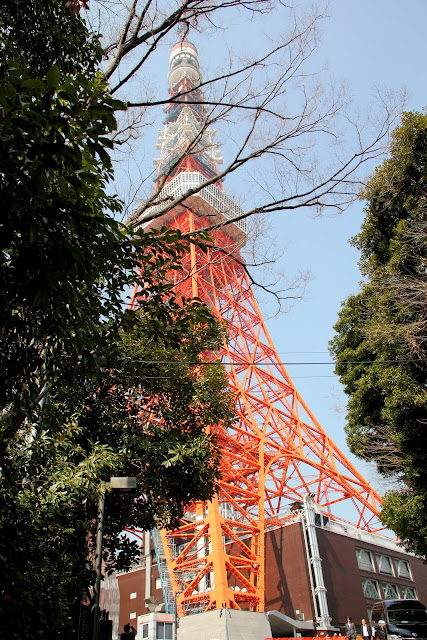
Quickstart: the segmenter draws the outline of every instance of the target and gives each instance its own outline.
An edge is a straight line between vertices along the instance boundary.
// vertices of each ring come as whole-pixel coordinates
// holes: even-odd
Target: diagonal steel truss
[[[193,248],[182,262],[182,271],[174,274],[177,296],[200,297],[228,327],[228,340],[216,356],[225,364],[236,405],[236,420],[232,428],[226,431],[218,426],[217,435],[222,451],[220,492],[210,503],[192,505],[176,530],[161,532],[179,615],[216,608],[228,607],[264,611],[264,532],[291,519],[290,506],[303,500],[308,493],[330,519],[350,524],[370,532],[377,532],[384,529],[377,515],[382,500],[327,435],[298,393],[286,369],[280,362],[256,301],[238,251],[226,227],[215,232],[215,247],[207,255]],[[209,224],[209,219],[196,214],[197,198],[193,197],[190,210],[180,206],[168,223],[184,232]]]
[[[372,533],[384,529],[377,514],[382,500],[326,434],[298,393],[284,366],[280,363],[252,291],[239,251],[246,238],[246,221],[239,218],[244,211],[223,192],[221,180],[204,184],[218,174],[219,150],[213,141],[214,133],[208,126],[199,84],[201,80],[197,49],[185,39],[171,49],[169,80],[171,102],[167,110],[165,129],[159,135],[158,147],[161,151],[157,186],[163,184],[160,195],[133,226],[168,226],[178,228],[184,233],[217,225],[211,250],[206,255],[193,246],[182,262],[182,271],[173,275],[177,296],[201,298],[228,327],[228,340],[214,357],[224,362],[235,399],[236,419],[232,429],[217,428],[217,437],[222,450],[220,491],[209,503],[191,505],[177,530],[162,532],[162,541],[179,615],[223,607],[264,611],[265,568],[264,551],[265,532],[294,518],[289,508],[309,494],[330,519],[348,523]],[[147,221],[164,208],[164,202],[171,199],[181,202],[159,218]],[[138,294],[135,290],[132,306],[137,306]]]

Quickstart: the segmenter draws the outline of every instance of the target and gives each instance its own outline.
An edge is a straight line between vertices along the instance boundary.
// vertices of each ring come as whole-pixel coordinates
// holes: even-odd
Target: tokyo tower
[[[182,271],[173,275],[177,296],[200,297],[218,317],[227,322],[229,339],[218,356],[225,365],[236,404],[237,418],[232,428],[217,433],[222,452],[220,491],[210,502],[191,505],[177,529],[160,533],[178,616],[221,608],[264,612],[265,566],[265,534],[274,527],[282,526],[293,517],[291,511],[309,499],[330,520],[345,522],[367,532],[375,533],[384,528],[377,515],[382,500],[327,435],[300,396],[277,354],[252,291],[240,252],[246,237],[246,219],[237,219],[244,212],[224,191],[217,167],[222,161],[220,150],[214,140],[215,132],[209,127],[200,86],[202,81],[196,47],[183,37],[171,50],[168,80],[171,100],[167,106],[164,129],[160,131],[157,146],[159,150],[157,184],[160,195],[140,217],[132,221],[134,227],[159,227],[163,225],[179,229],[184,233],[209,228],[213,243],[207,255],[194,246],[182,262]],[[165,214],[153,219],[153,214],[162,211],[166,198],[171,202],[181,201]],[[138,290],[131,301],[135,307],[138,303]]]

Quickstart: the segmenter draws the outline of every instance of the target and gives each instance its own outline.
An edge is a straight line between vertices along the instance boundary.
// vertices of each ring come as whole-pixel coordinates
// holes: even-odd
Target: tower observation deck
[[[217,428],[217,435],[222,450],[220,491],[210,502],[193,504],[176,530],[161,532],[178,616],[221,608],[265,611],[265,538],[268,531],[283,526],[294,518],[295,505],[303,505],[310,499],[319,513],[333,523],[350,525],[363,532],[374,533],[383,530],[378,514],[381,498],[331,440],[302,399],[277,354],[251,288],[240,251],[246,240],[246,220],[237,218],[245,213],[243,209],[225,194],[217,166],[223,161],[203,100],[202,81],[197,50],[189,41],[181,40],[171,49],[168,79],[170,95],[164,126],[158,137],[156,196],[142,215],[132,221],[134,226],[153,227],[164,225],[191,232],[209,227],[213,243],[206,254],[193,247],[183,259],[181,272],[173,275],[177,296],[198,296],[227,324],[229,338],[218,355],[225,365],[236,404],[236,421],[231,429]],[[327,610],[319,608],[318,624],[327,624]],[[137,305],[138,291],[132,303]]]
[[[224,193],[220,179],[212,183],[218,172],[218,165],[222,163],[222,156],[219,146],[214,140],[216,131],[207,125],[207,118],[200,87],[202,80],[199,65],[198,53],[194,45],[186,41],[181,41],[173,46],[170,55],[168,81],[171,100],[166,110],[164,129],[159,130],[156,148],[160,151],[160,156],[153,161],[159,167],[156,183],[157,187],[164,182],[157,198],[157,203],[147,209],[134,226],[153,227],[169,224],[176,215],[176,211],[167,213],[154,221],[148,222],[144,220],[162,211],[171,199],[178,199],[190,190],[196,190],[195,194],[186,199],[186,208],[196,211],[198,216],[205,217],[208,221],[206,226],[219,225],[244,215],[244,210]],[[227,234],[242,247],[246,241],[247,223],[244,218],[227,226]],[[201,185],[208,181],[212,181],[201,189]]]

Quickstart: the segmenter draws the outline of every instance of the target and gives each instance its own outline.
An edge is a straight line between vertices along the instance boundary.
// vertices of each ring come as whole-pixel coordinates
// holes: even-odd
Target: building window
[[[172,632],[173,631],[172,627],[172,623],[161,622],[157,622],[156,629],[156,639],[159,640],[172,640],[173,637]]]
[[[360,569],[371,571],[375,571],[373,560],[371,552],[364,549],[356,549],[357,562]]]
[[[142,627],[142,637],[143,639],[148,638],[148,629],[149,625],[147,624],[143,624]]]
[[[376,558],[378,569],[379,572],[384,573],[391,575],[395,575],[394,574],[392,559],[388,556],[387,556],[380,554],[382,555],[377,555]]]
[[[156,578],[155,587],[157,589],[161,589],[162,587],[161,578]]]
[[[327,527],[329,523],[329,518],[323,514],[317,513],[315,515],[315,525],[318,527]]]
[[[384,599],[399,599],[399,593],[398,586],[394,584],[386,583],[382,583],[382,587],[383,595]]]
[[[415,589],[411,587],[401,587],[401,594],[403,599],[417,599],[417,595]]]
[[[137,595],[137,592],[134,592],[130,593],[130,599],[136,599]]]
[[[136,612],[131,612],[129,616],[130,619],[135,619],[136,617]]]
[[[396,560],[397,575],[400,577],[405,578],[411,579],[411,575],[409,562],[404,560],[398,559],[400,560]]]
[[[366,598],[370,598],[379,599],[380,597],[379,589],[378,584],[376,581],[367,579],[362,579],[363,592]]]

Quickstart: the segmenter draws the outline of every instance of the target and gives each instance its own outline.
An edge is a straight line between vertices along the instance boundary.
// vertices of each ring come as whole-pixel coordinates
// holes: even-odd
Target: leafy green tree
[[[104,481],[115,475],[131,475],[137,478],[136,495],[107,494],[104,551],[108,569],[128,569],[139,552],[138,545],[123,533],[125,528],[144,530],[174,523],[193,499],[208,500],[215,490],[218,471],[218,447],[209,430],[220,422],[228,424],[232,414],[222,367],[191,364],[201,360],[205,348],[216,349],[223,338],[221,326],[210,322],[205,308],[196,304],[191,310],[172,307],[169,301],[157,315],[155,328],[146,309],[136,312],[132,328],[122,332],[121,340],[107,344],[104,354],[108,366],[101,367],[102,376],[92,381],[77,371],[74,385],[55,389],[48,401],[38,412],[38,421],[24,424],[9,443],[3,466],[4,477],[0,485],[0,554],[2,569],[0,575],[2,630],[4,637],[37,638],[75,637],[79,604],[94,580],[88,559],[94,552],[98,497],[108,491]],[[168,312],[173,314],[173,326],[167,316]],[[158,338],[163,327],[163,339]]]
[[[3,210],[0,226],[1,265],[0,270],[1,406],[8,408],[0,429],[0,449],[31,409],[43,388],[64,376],[72,379],[75,367],[82,363],[88,376],[94,352],[93,336],[101,318],[115,319],[123,308],[122,292],[137,261],[131,241],[114,217],[122,207],[117,197],[107,194],[107,185],[112,176],[108,136],[116,127],[115,112],[125,106],[110,96],[96,69],[100,48],[97,39],[89,35],[81,19],[70,15],[63,2],[33,1],[2,4],[0,86],[0,194]]]
[[[93,349],[93,336],[100,317],[113,318],[122,308],[121,293],[135,260],[130,241],[111,214],[119,210],[120,204],[116,198],[107,195],[105,189],[110,171],[110,164],[103,137],[115,127],[114,111],[118,106],[97,78],[89,79],[80,75],[62,78],[59,67],[53,65],[43,81],[33,77],[11,61],[0,80],[0,100],[3,111],[1,125],[0,195],[5,211],[1,224],[2,261],[0,274],[2,361],[0,367],[2,379],[0,401],[3,406],[10,405],[11,413],[28,408],[47,381],[54,382],[59,373],[71,376],[79,361]]]
[[[13,58],[27,66],[38,76],[46,75],[52,65],[58,65],[64,73],[92,75],[96,72],[103,53],[98,35],[89,32],[83,20],[77,15],[71,15],[68,3],[56,0],[14,0],[0,4],[0,24],[2,39],[2,51],[9,55],[8,47],[13,49]]]
[[[98,497],[108,490],[104,482],[112,475],[134,475],[138,482],[137,498],[107,495],[105,555],[109,568],[127,568],[139,549],[122,533],[125,527],[145,528],[174,522],[193,499],[209,499],[217,485],[218,451],[211,431],[216,423],[229,421],[233,413],[222,368],[200,364],[207,349],[216,351],[224,333],[207,308],[196,300],[180,306],[174,298],[165,274],[177,268],[188,244],[178,231],[161,230],[130,235],[115,218],[123,205],[108,190],[112,175],[109,134],[116,128],[115,114],[124,104],[112,98],[97,69],[99,45],[78,16],[70,15],[62,1],[12,2],[1,9],[0,114],[0,198],[3,207],[0,229],[1,262],[0,269],[0,604],[1,638],[75,638],[77,606],[94,580],[88,559],[93,549]],[[142,292],[138,311],[126,309],[122,293],[137,277]],[[39,402],[49,390],[48,402]]]
[[[349,396],[346,431],[348,444],[353,453],[364,459],[375,462],[379,471],[397,482],[396,488],[386,494],[382,516],[384,523],[394,530],[408,550],[427,556],[427,482],[425,432],[427,415],[426,370],[426,278],[427,130],[427,114],[415,112],[404,113],[401,123],[393,133],[389,157],[376,170],[361,195],[367,200],[366,215],[361,231],[351,242],[361,251],[360,267],[364,279],[359,293],[351,296],[343,303],[331,349],[337,360],[336,370]]]

